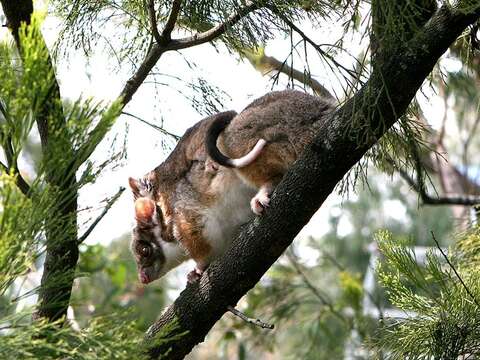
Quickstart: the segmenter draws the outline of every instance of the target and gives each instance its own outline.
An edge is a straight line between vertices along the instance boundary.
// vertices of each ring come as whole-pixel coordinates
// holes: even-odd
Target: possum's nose
[[[150,280],[148,276],[145,272],[144,270],[141,270],[139,274],[139,276],[141,283],[146,284],[147,284],[151,281]]]

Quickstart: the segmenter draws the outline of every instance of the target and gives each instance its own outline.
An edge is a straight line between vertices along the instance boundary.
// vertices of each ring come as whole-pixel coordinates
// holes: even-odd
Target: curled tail
[[[217,140],[222,131],[226,128],[235,116],[236,114],[233,110],[228,112],[221,113],[214,119],[207,132],[206,139],[206,146],[208,155],[217,163],[223,166],[233,168],[240,168],[251,164],[259,155],[267,142],[263,139],[258,140],[258,141],[251,151],[242,157],[236,159],[232,159],[224,155],[217,147]]]

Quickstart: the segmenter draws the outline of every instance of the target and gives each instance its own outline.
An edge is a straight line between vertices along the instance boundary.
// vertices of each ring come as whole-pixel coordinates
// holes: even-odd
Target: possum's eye
[[[139,248],[139,250],[140,254],[144,257],[149,257],[151,255],[152,251],[151,247],[146,245],[144,245]]]

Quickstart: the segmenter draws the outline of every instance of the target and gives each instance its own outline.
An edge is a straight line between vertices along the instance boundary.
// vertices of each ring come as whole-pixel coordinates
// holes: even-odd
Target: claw
[[[194,283],[200,280],[201,277],[204,271],[197,268],[196,268],[189,273],[188,272],[187,279],[188,283]]]
[[[252,211],[257,215],[261,215],[264,210],[264,209],[268,207],[270,202],[270,197],[268,192],[261,189],[256,195],[252,198],[250,203]]]

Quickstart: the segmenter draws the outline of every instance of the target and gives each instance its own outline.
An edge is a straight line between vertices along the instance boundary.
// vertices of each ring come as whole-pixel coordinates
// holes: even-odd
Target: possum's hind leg
[[[262,185],[256,195],[251,199],[250,204],[252,211],[257,215],[261,215],[264,209],[268,207],[270,202],[270,195],[273,191],[274,187],[272,183],[268,183],[263,185]]]

